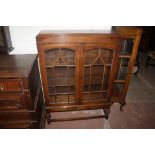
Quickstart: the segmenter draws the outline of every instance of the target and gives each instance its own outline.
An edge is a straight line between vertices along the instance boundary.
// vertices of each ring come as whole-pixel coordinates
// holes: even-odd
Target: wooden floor
[[[151,66],[150,66],[146,68],[145,65],[146,59],[146,55],[142,53],[141,58],[141,67],[139,72],[137,76],[133,75],[130,84],[127,96],[127,104],[124,109],[124,112],[120,112],[119,109],[119,104],[116,103],[116,104],[112,106],[110,116],[108,120],[109,121],[107,121],[102,118],[98,119],[84,120],[75,121],[61,122],[54,122],[50,124],[51,125],[46,124],[46,128],[49,129],[105,129],[109,128],[114,129],[130,129],[135,128],[139,129],[144,128],[155,128],[155,67]],[[97,115],[104,114],[102,110],[92,110],[90,111],[73,112],[61,113],[56,113],[52,114],[53,119],[54,118],[63,117],[72,117],[76,115],[77,116]]]

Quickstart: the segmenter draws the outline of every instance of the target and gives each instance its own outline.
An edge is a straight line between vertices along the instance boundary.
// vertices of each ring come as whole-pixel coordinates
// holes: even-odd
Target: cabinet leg
[[[51,117],[50,113],[47,113],[47,123],[50,124],[50,121]]]
[[[147,68],[150,62],[151,59],[148,55],[147,60],[147,61],[145,65]]]
[[[105,115],[105,119],[108,119],[109,118],[110,110],[111,109],[103,109]]]
[[[136,70],[135,75],[137,75],[139,71],[140,65],[140,56],[139,53],[136,59],[137,63],[137,72]]]
[[[120,111],[123,112],[124,111],[123,108],[126,104],[126,101],[122,101],[124,102],[120,102]]]

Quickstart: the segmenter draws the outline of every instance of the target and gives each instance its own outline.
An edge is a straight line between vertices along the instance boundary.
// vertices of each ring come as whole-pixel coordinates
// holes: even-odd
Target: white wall
[[[36,42],[36,36],[41,30],[45,30],[62,29],[94,29],[99,29],[110,30],[111,28],[110,26],[96,27],[73,27],[60,27],[42,26],[10,26],[10,33],[13,47],[16,48],[10,53],[13,54],[26,54],[37,53]]]

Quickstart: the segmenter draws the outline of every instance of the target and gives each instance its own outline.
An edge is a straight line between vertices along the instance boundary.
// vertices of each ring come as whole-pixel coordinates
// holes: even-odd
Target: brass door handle
[[[18,103],[16,105],[17,108],[20,108],[21,105]]]

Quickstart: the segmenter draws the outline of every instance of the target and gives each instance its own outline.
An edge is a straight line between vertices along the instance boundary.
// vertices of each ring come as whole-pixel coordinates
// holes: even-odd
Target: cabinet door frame
[[[113,54],[112,58],[111,69],[109,79],[108,85],[107,96],[107,101],[110,101],[112,93],[112,88],[114,83],[116,71],[115,67],[117,63],[118,58],[119,54],[118,56],[118,50],[120,47],[120,43],[119,41],[116,43],[109,43],[95,44],[97,43],[91,44],[93,43],[89,44],[83,44],[83,51],[81,52],[84,52],[90,49],[97,48],[101,48],[105,49],[112,50]],[[84,82],[84,60],[83,53],[80,53],[80,59],[82,63],[81,65],[82,69],[81,68],[82,72],[80,73],[82,73],[81,77],[83,77],[81,83],[80,81],[80,86],[82,86]],[[83,101],[83,88],[81,88],[80,95],[81,98],[78,100],[81,101],[81,104],[85,104],[84,102]],[[102,103],[102,105],[104,101],[95,101],[95,104],[96,103]],[[85,103],[87,104],[91,104],[94,103],[94,100],[93,102],[91,102]]]
[[[66,48],[71,49],[75,51],[75,67],[76,65],[75,70],[75,103],[73,104],[77,104],[78,102],[78,95],[79,89],[78,91],[79,80],[79,76],[78,76],[80,71],[79,70],[79,59],[80,45],[78,44],[63,43],[60,43],[56,44],[38,44],[37,46],[39,53],[40,73],[41,71],[42,82],[44,95],[45,103],[48,106],[65,106],[70,105],[70,103],[54,104],[56,103],[50,104],[49,98],[48,87],[47,74],[46,69],[45,56],[45,52],[48,50],[58,48]]]

